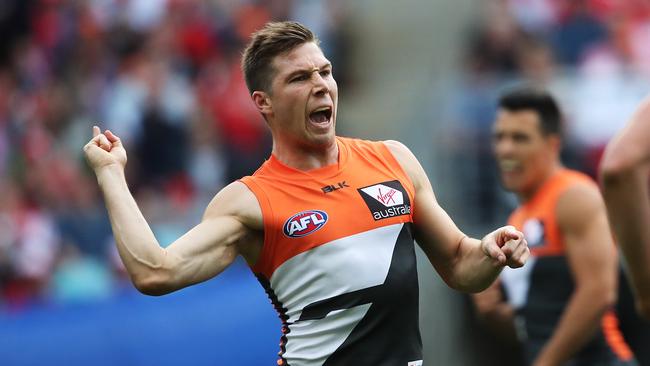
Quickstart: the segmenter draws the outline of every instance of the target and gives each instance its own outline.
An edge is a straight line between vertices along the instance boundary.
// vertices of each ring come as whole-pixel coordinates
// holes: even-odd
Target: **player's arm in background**
[[[428,177],[415,156],[401,143],[394,141],[385,141],[386,145],[411,179],[415,187],[414,218],[415,238],[437,271],[448,285],[455,289],[467,292],[476,292],[484,290],[493,282],[506,264],[514,268],[523,266],[529,255],[529,251],[522,233],[510,226],[504,227],[491,232],[481,240],[470,238],[461,231],[437,202]]]
[[[481,323],[503,343],[509,345],[517,345],[519,341],[517,335],[515,323],[515,311],[513,306],[508,303],[502,291],[501,282],[498,278],[495,282],[482,292],[471,294],[472,299],[478,319]]]
[[[636,296],[636,302],[639,313],[650,320],[650,199],[649,188],[650,166],[650,97],[644,100],[635,113],[626,127],[610,141],[605,151],[601,166],[601,180],[610,222],[618,243],[622,250],[627,265],[626,269]]]
[[[205,280],[217,275],[233,262],[237,255],[242,254],[242,249],[255,232],[256,227],[261,228],[261,211],[255,197],[242,183],[236,182],[223,189],[208,206],[200,223],[166,248],[161,247],[137,205],[128,188],[124,172],[127,159],[126,152],[119,138],[109,131],[101,133],[99,127],[93,127],[93,138],[83,147],[89,165],[93,168],[105,200],[119,254],[136,288],[143,293],[151,295],[162,295]]]
[[[597,187],[582,184],[570,189],[561,195],[556,208],[557,221],[564,238],[565,253],[574,281],[574,290],[552,335],[540,352],[533,366],[542,366],[561,365],[570,359],[593,337],[600,326],[603,314],[615,304],[617,293],[617,273],[618,263],[616,251],[608,224],[604,202]]]

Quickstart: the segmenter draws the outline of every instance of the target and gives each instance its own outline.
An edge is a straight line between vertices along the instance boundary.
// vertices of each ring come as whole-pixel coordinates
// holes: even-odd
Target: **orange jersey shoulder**
[[[563,169],[547,180],[530,200],[526,202],[516,209],[509,218],[508,223],[524,233],[532,253],[537,256],[548,255],[560,255],[564,253],[564,241],[556,217],[556,209],[559,198],[565,192],[577,184],[585,184],[595,185],[594,181],[588,176],[579,172],[567,169]]]

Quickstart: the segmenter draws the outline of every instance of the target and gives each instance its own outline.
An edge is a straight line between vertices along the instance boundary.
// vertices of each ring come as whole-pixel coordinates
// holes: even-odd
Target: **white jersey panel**
[[[508,301],[515,309],[519,309],[526,305],[530,284],[530,277],[534,267],[537,258],[531,255],[527,261],[526,265],[522,267],[514,269],[509,267],[505,267],[502,272],[500,277],[507,295]]]
[[[286,335],[286,351],[283,356],[289,363],[289,365],[310,366],[319,366],[323,365],[329,356],[340,347],[342,343],[346,340],[354,328],[366,314],[372,304],[364,304],[349,309],[335,310],[331,312],[323,319],[309,320],[293,323],[288,326],[290,330]]]
[[[388,273],[397,239],[404,224],[395,224],[378,228],[336,240],[319,246],[297,255],[288,260],[275,270],[270,280],[271,286],[279,301],[287,311],[288,318],[287,323],[291,324],[300,318],[303,307],[318,301],[362,289],[383,284]]]

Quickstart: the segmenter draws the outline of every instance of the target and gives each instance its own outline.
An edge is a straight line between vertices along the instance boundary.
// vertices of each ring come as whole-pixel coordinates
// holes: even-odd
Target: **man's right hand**
[[[97,173],[98,170],[105,167],[113,166],[117,166],[123,169],[125,167],[127,160],[127,155],[125,150],[119,137],[118,137],[108,130],[102,133],[99,127],[95,126],[93,128],[93,137],[84,147],[85,156],[91,168]]]

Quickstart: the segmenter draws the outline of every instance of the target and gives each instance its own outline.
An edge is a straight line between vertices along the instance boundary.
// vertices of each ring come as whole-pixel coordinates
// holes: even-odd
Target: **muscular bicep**
[[[230,265],[240,253],[250,262],[254,261],[257,253],[254,249],[262,244],[258,242],[261,235],[261,211],[252,193],[241,183],[233,183],[218,194],[209,205],[201,222],[173,243],[166,248],[164,265],[169,271],[169,281],[172,288],[180,288],[204,281],[217,275]]]
[[[415,157],[404,145],[395,141],[387,141],[386,144],[411,179],[415,187],[415,207],[413,219],[416,240],[436,269],[444,279],[448,279],[450,275],[459,244],[464,235],[437,201],[430,182],[424,170]]]
[[[237,244],[246,233],[247,229],[241,222],[230,216],[222,216],[208,220],[204,220],[168,247],[166,255],[166,264],[175,269],[170,280],[178,287],[183,287],[206,280],[217,275],[233,262],[239,253]]]
[[[615,291],[616,283],[617,256],[607,219],[604,203],[597,188],[585,185],[580,185],[569,190],[560,197],[557,208],[557,216],[559,225],[565,239],[566,254],[577,286],[584,286],[589,285],[599,287],[603,292]]]

